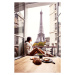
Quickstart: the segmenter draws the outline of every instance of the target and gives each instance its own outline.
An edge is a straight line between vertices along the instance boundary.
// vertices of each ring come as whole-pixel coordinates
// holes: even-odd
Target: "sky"
[[[26,27],[27,29],[26,33],[28,38],[28,36],[32,37],[32,44],[35,42],[37,38],[37,34],[39,33],[40,19],[40,11],[42,10],[43,13],[42,18],[43,29],[45,36],[46,37],[50,37],[50,33],[49,35],[50,29],[50,17],[49,13],[50,15],[50,10],[49,5],[44,6],[36,7],[32,8],[28,8],[27,19],[26,23],[27,27]]]

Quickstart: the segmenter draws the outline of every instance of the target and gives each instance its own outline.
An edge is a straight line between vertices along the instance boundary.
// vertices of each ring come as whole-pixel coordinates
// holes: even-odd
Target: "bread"
[[[34,64],[39,65],[43,62],[38,58],[34,58],[33,61]]]

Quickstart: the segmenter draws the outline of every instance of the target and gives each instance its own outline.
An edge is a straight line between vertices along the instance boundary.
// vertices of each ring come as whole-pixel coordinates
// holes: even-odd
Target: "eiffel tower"
[[[40,14],[40,22],[39,33],[37,37],[36,43],[41,42],[45,42],[45,33],[44,35],[43,30],[42,19],[42,15],[43,13],[41,9]]]

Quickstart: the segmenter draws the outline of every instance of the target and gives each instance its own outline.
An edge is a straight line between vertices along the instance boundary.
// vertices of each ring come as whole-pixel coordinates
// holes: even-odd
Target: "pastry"
[[[34,58],[33,61],[34,64],[39,65],[43,62],[38,58]]]

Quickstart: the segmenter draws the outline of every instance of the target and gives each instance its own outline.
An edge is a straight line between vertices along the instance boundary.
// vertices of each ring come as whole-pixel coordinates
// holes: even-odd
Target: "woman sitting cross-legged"
[[[31,37],[27,37],[27,42],[26,40],[24,46],[25,50],[24,48],[24,54],[28,55],[33,56],[38,53],[43,54],[45,56],[44,50],[43,52],[41,49],[35,48],[33,50],[32,45],[30,42],[32,41]],[[53,55],[47,54],[46,55],[46,56],[53,57]]]

